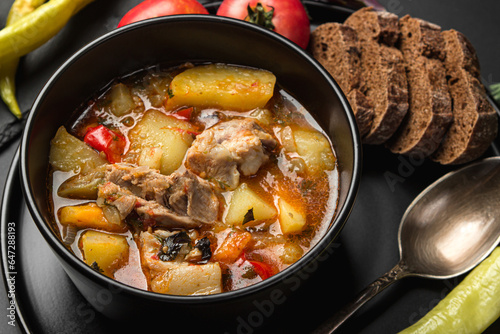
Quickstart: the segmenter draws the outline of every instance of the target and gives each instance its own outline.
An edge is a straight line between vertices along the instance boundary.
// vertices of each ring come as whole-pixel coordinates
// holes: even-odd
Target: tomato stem
[[[244,21],[251,22],[270,30],[274,30],[275,28],[274,23],[273,25],[272,20],[274,13],[274,8],[270,6],[268,7],[272,8],[267,12],[263,5],[259,2],[253,9],[250,5],[247,6],[247,10],[248,14]]]

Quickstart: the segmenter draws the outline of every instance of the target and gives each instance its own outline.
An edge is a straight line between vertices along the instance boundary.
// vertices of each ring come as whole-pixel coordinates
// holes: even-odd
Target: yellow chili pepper
[[[42,45],[59,32],[73,15],[94,0],[51,0],[40,6],[31,12],[19,18],[14,14],[10,18],[9,25],[0,31],[0,73],[3,74],[12,67],[12,63],[22,56],[32,51]],[[7,87],[12,87],[14,84],[7,79],[6,83]],[[18,107],[14,111],[17,117],[20,117],[20,112]],[[7,103],[11,109],[12,101],[7,99]],[[14,92],[10,91],[7,95],[12,97]]]
[[[15,0],[9,12],[7,19],[6,25],[12,24],[18,20],[22,17],[30,13],[43,4],[47,0]]]
[[[421,319],[410,327],[400,332],[399,334],[437,334],[450,333],[477,334],[481,333],[489,327],[494,321],[500,317],[500,247],[497,247],[492,254],[465,277],[463,281],[456,286],[452,291]]]
[[[15,95],[15,76],[19,61],[19,59],[13,59],[12,61],[5,63],[0,70],[0,96],[14,115],[18,118],[22,118],[22,114],[18,105]],[[24,16],[30,13],[43,4],[46,0],[15,0],[8,14],[6,25],[8,26],[14,23]]]

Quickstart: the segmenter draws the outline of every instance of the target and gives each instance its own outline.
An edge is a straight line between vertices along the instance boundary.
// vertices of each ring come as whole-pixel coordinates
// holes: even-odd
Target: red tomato
[[[121,20],[117,26],[120,27],[135,22],[151,18],[169,15],[184,14],[208,14],[208,11],[200,3],[195,0],[145,0],[130,10]]]
[[[298,0],[224,0],[217,11],[217,15],[235,18],[258,24],[274,31],[286,37],[305,49],[308,45],[310,34],[310,25],[308,16],[303,4]]]

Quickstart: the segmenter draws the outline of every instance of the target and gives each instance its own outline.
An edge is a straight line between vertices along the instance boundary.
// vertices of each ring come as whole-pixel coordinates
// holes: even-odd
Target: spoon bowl
[[[467,166],[457,171],[449,173],[436,181],[427,188],[410,204],[403,217],[400,225],[398,242],[402,261],[406,264],[410,275],[444,279],[462,274],[470,270],[485,258],[495,247],[500,241],[500,157],[493,157]]]
[[[492,157],[477,162],[445,175],[426,188],[410,205],[403,216],[400,224],[398,237],[400,260],[397,265],[359,293],[357,297],[339,311],[314,332],[320,334],[333,332],[362,306],[383,290],[399,279],[410,276],[417,276],[438,279],[446,279],[460,275],[472,269],[491,253],[500,241],[500,157]]]

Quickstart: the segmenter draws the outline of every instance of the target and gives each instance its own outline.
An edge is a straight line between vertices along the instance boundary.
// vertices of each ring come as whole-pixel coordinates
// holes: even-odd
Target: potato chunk
[[[152,279],[151,287],[154,292],[177,295],[206,295],[223,292],[222,291],[221,283],[222,275],[221,269],[218,263],[210,263],[202,265],[172,265],[168,270]]]
[[[264,107],[272,96],[276,79],[273,73],[264,70],[218,64],[211,64],[209,65],[199,66],[186,70],[174,77],[170,86],[170,90],[172,97],[167,100],[167,108],[173,108],[185,106],[217,107],[223,109],[230,110],[245,111]]]
[[[127,228],[126,224],[122,222],[115,224],[107,220],[101,208],[94,203],[89,203],[84,205],[72,206],[67,206],[60,209],[58,213],[60,223],[64,225],[73,225],[80,229],[87,228],[92,228],[99,229],[111,232],[124,232]]]
[[[222,292],[222,273],[219,263],[210,263],[199,265],[195,265],[173,261],[163,261],[158,258],[158,254],[163,244],[157,238],[158,234],[154,235],[148,232],[142,232],[140,236],[141,260],[143,267],[151,279],[150,284],[151,290],[159,293],[181,295],[206,295]],[[164,231],[168,234],[170,232]]]
[[[285,234],[292,233],[296,233],[302,231],[305,226],[306,222],[305,213],[303,212],[303,208],[298,208],[293,206],[284,200],[281,197],[278,201],[279,209],[279,220],[282,232]]]
[[[81,244],[81,248],[84,258],[85,263],[97,270],[102,270],[104,274],[110,277],[113,277],[114,272],[127,262],[129,255],[129,246],[125,236],[109,234],[90,230],[83,233],[83,234],[80,240]]]
[[[151,148],[147,148],[141,151],[141,152],[139,156],[138,165],[142,166],[146,166],[152,169],[160,170],[161,168],[161,162],[163,154],[163,150],[161,148],[157,147],[153,147]]]
[[[167,175],[173,172],[181,165],[187,150],[193,141],[193,136],[189,134],[197,130],[187,122],[162,113],[156,110],[149,110],[131,131],[129,137],[131,145],[131,149],[129,153],[134,153],[139,156],[136,163],[145,165],[149,167],[158,167],[161,173]],[[161,159],[158,160],[159,154],[161,152]],[[146,155],[152,153],[151,157]]]
[[[81,172],[85,172],[96,169],[95,168],[108,162],[103,158],[93,149],[85,143],[77,138],[69,134],[63,126],[61,126],[52,140],[49,156],[49,161],[54,169],[68,172],[72,171],[76,173]]]
[[[312,173],[316,173],[325,170],[333,170],[335,167],[335,157],[329,142],[324,135],[317,131],[299,130],[294,130],[293,134],[296,147],[296,151],[303,159],[307,167],[307,170]]]
[[[277,212],[274,206],[269,204],[260,197],[252,190],[248,186],[246,183],[242,183],[234,192],[231,199],[226,217],[225,218],[225,223],[232,226],[237,225],[241,226],[243,223],[250,224],[254,222],[260,222],[264,220],[271,219],[277,215]],[[248,215],[252,215],[251,219]],[[250,214],[248,212],[252,210]]]

